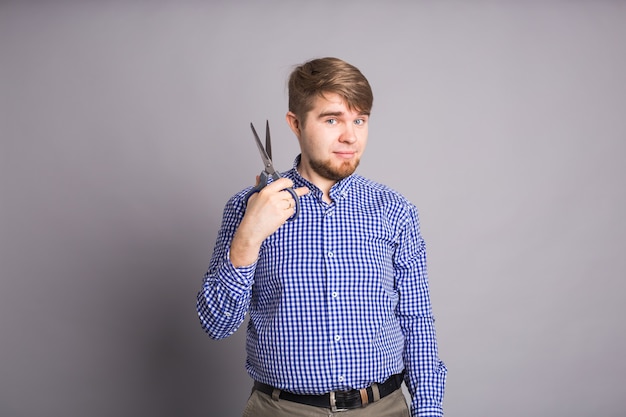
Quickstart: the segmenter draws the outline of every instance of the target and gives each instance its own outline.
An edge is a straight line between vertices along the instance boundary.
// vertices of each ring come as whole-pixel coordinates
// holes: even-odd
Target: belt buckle
[[[347,411],[350,409],[344,408],[337,408],[336,404],[336,400],[335,391],[331,391],[330,394],[330,401],[331,411],[334,412],[342,412]]]

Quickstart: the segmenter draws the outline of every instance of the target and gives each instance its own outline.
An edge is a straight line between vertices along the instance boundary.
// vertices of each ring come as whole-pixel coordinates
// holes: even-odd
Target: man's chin
[[[340,178],[341,176],[341,179],[345,178],[351,175],[355,172],[357,167],[353,165],[349,165],[351,166],[342,167],[337,173]]]
[[[319,175],[325,178],[335,181],[339,181],[353,174],[358,166],[359,162],[358,160],[354,161],[345,161],[336,165],[332,165],[328,163],[318,164],[312,163],[311,165],[314,170]]]

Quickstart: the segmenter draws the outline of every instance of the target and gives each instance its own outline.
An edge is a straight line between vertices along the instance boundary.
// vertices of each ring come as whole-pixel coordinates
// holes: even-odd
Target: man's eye
[[[353,122],[357,125],[363,125],[365,124],[365,120],[363,119],[358,119]]]
[[[325,122],[332,125],[333,125],[337,123],[337,119],[329,119]]]

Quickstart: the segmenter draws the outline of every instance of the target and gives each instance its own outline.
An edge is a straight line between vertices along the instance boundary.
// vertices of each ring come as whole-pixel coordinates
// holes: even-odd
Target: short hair
[[[371,87],[368,81],[358,68],[340,59],[332,57],[325,57],[311,60],[298,66],[292,72],[288,80],[289,110],[297,116],[304,123],[306,113],[312,109],[315,98],[326,93],[335,93],[343,97],[349,109],[370,114],[373,103],[373,95]]]

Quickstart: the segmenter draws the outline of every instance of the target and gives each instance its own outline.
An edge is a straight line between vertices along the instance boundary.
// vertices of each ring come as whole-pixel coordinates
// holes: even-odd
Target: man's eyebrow
[[[318,115],[318,118],[322,118],[332,116],[338,117],[343,115],[344,113],[345,112],[337,111],[330,111],[328,112],[323,112]]]

